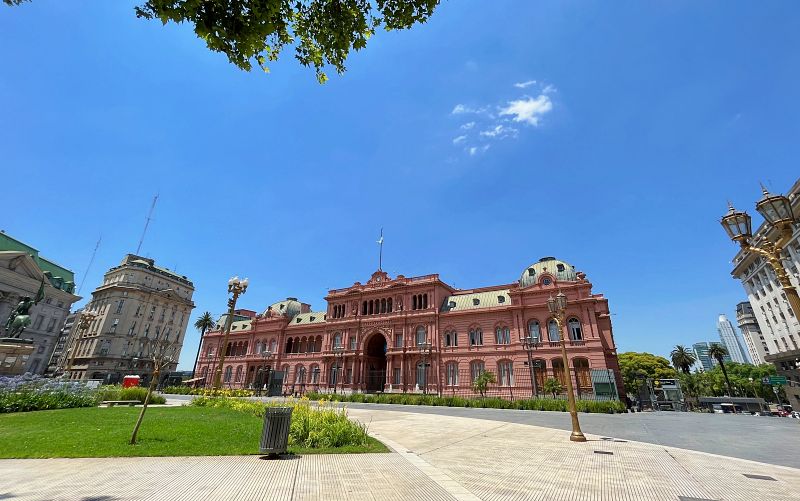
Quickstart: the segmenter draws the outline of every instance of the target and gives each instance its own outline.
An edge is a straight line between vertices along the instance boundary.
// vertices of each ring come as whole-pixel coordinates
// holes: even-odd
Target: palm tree
[[[195,375],[195,371],[199,357],[200,352],[202,345],[204,333],[211,328],[216,324],[210,312],[206,311],[198,318],[194,324],[194,326],[197,330],[201,331],[201,334],[197,352],[195,362],[193,367],[191,379],[194,379]]]
[[[557,379],[553,378],[548,378],[544,384],[543,391],[546,393],[552,393],[554,399],[556,398],[556,394],[562,392],[563,388],[561,384]]]
[[[724,363],[724,357],[728,355],[728,351],[726,347],[718,343],[711,343],[708,350],[708,355],[713,358],[717,360],[723,373],[729,395],[733,396],[731,389],[731,385]]]
[[[690,374],[690,367],[696,362],[696,358],[692,352],[682,345],[676,345],[675,349],[672,350],[671,355],[672,362],[676,369],[681,371],[685,374]]]

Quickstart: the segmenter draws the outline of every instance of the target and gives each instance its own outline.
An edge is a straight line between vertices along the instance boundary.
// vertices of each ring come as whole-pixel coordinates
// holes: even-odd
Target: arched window
[[[237,383],[241,382],[242,378],[242,373],[243,369],[242,366],[238,366],[236,370],[235,382]]]
[[[393,311],[392,306],[392,300],[393,299],[389,298],[387,300],[387,312],[391,313]]]
[[[458,364],[455,362],[451,362],[446,365],[446,386],[458,386]]]
[[[338,347],[343,346],[342,343],[342,334],[338,332],[334,334],[333,341],[333,347]]]
[[[263,350],[262,340],[258,340],[256,346],[256,354],[261,354]]]
[[[470,346],[479,346],[483,344],[483,339],[482,332],[481,328],[474,328],[469,331],[470,342]]]
[[[445,346],[453,346],[453,347],[457,346],[457,335],[456,331],[446,331],[445,334]]]
[[[507,327],[496,327],[496,344],[510,344],[510,329]]]
[[[315,342],[315,352],[321,352],[322,342],[322,336],[317,336]]]
[[[548,334],[550,342],[556,342],[560,341],[560,338],[558,325],[554,318],[548,321]]]
[[[513,386],[513,365],[511,361],[506,360],[498,362],[498,384],[501,386]]]
[[[300,366],[296,368],[295,381],[296,384],[304,384],[305,382],[306,370],[304,366]]]
[[[590,373],[589,362],[586,358],[575,358],[572,363],[574,367],[579,389],[586,391],[591,391],[592,385]]]
[[[426,330],[424,326],[419,326],[416,331],[416,344],[419,345],[426,342],[427,335]]]
[[[417,295],[414,295],[412,298],[412,308],[413,310],[417,310],[418,309],[417,304]]]
[[[362,315],[366,315],[368,310],[367,309],[367,301],[363,301],[362,308]]]
[[[231,354],[231,343],[229,343],[226,345],[226,349],[225,354],[226,356],[230,356]]]
[[[428,307],[428,298],[427,294],[423,294],[423,299],[422,303],[423,303],[422,309],[427,309]]]
[[[583,339],[581,326],[580,321],[576,318],[569,319],[567,324],[569,333],[570,339],[574,341]]]
[[[313,384],[319,384],[319,381],[320,369],[318,365],[315,364],[311,366],[311,381],[309,381]]]
[[[472,380],[473,381],[485,371],[485,364],[481,361],[473,361],[470,365],[470,372]]]
[[[381,313],[386,313],[386,306],[387,306],[385,297],[379,301],[381,301]]]
[[[224,382],[228,384],[231,380],[232,374],[232,366],[228,366],[225,370],[224,377]]]
[[[292,339],[291,337],[287,339],[285,353],[292,353]]]
[[[250,342],[246,341],[244,343],[242,355],[246,355],[248,351],[249,343]]]
[[[272,339],[270,343],[270,351],[275,354],[277,346],[277,341],[274,339]]]
[[[203,367],[201,371],[201,377],[205,379],[208,373],[208,367]]]
[[[532,338],[532,342],[537,343],[541,342],[541,331],[539,322],[536,320],[531,320],[528,324],[528,335]]]

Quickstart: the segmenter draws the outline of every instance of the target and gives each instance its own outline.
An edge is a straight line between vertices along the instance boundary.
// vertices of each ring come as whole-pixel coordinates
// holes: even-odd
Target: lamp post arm
[[[783,242],[773,243],[768,241],[763,243],[759,246],[752,245],[743,241],[742,248],[747,251],[753,252],[765,257],[771,266],[785,294],[793,314],[796,318],[800,318],[800,295],[798,295],[797,289],[792,285],[790,277],[783,264],[782,253],[785,244],[779,245]]]

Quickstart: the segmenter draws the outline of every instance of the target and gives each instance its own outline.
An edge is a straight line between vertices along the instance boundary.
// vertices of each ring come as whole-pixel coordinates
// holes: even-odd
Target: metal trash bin
[[[265,412],[264,423],[260,443],[260,451],[263,454],[276,455],[287,452],[288,440],[293,407],[268,407]]]

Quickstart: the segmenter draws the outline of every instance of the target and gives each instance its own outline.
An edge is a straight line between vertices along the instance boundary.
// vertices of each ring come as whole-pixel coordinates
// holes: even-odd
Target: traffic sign
[[[770,376],[769,379],[771,385],[786,385],[787,383],[787,378],[784,376]]]
[[[763,385],[770,385],[770,377],[763,377],[762,380],[761,379]]]

